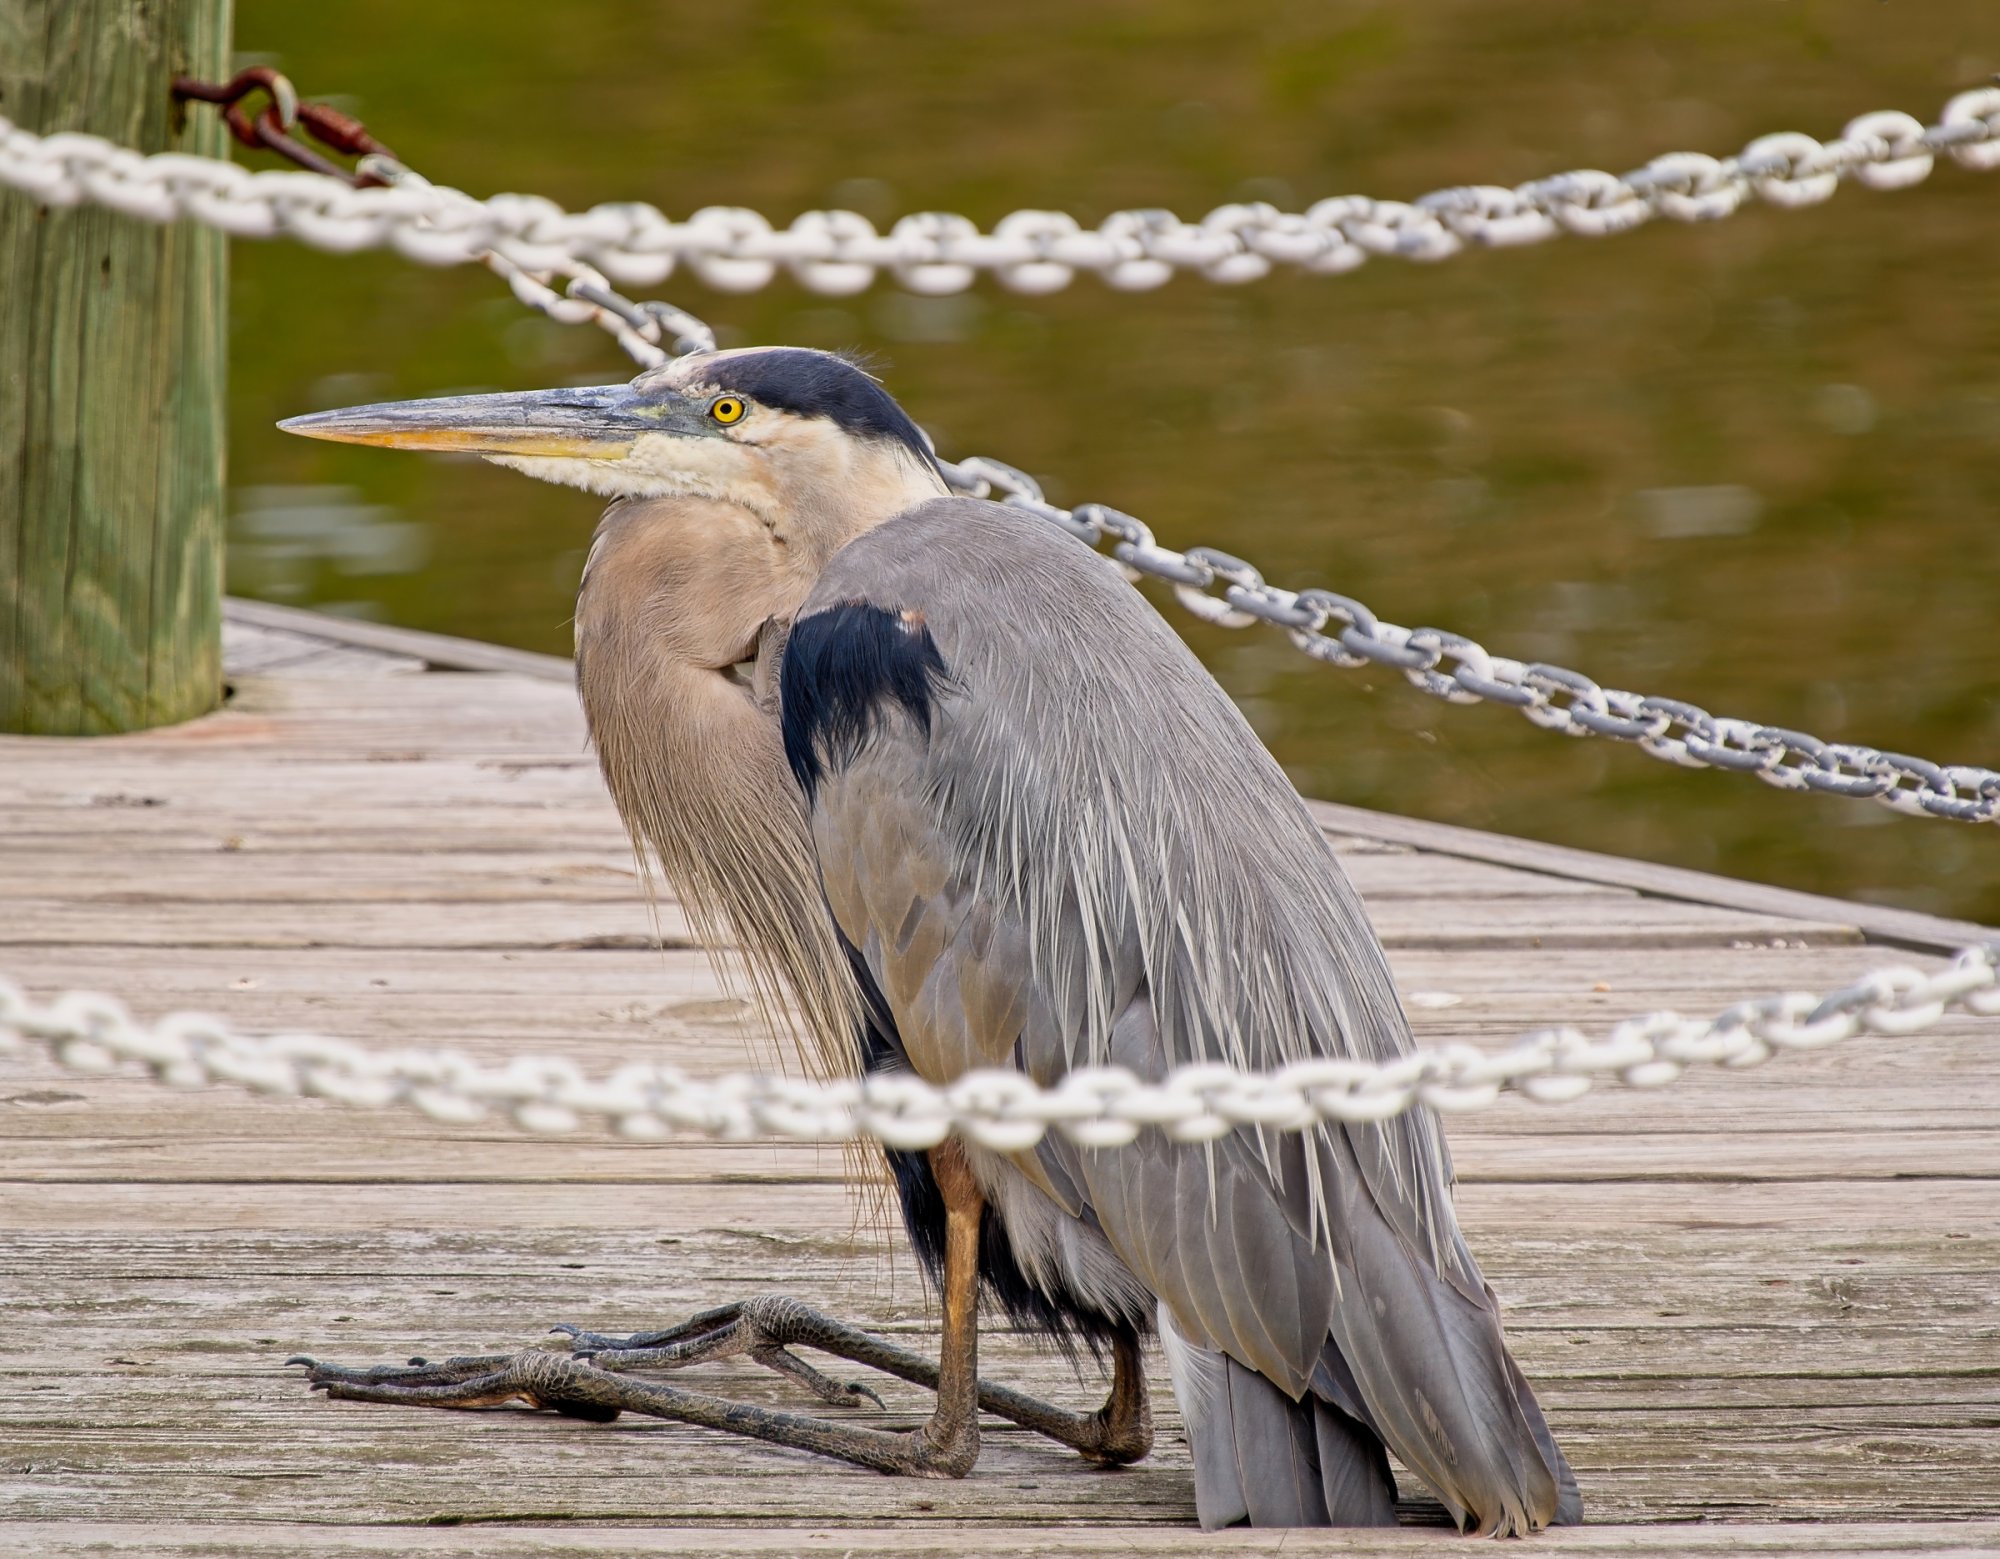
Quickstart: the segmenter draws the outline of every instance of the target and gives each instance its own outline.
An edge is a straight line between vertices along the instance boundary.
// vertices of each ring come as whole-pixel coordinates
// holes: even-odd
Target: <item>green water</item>
[[[783,279],[755,296],[716,295],[677,275],[655,291],[712,318],[728,340],[862,348],[947,454],[991,453],[1042,475],[1058,500],[1099,499],[1143,516],[1170,546],[1207,542],[1251,558],[1275,581],[1354,594],[1392,621],[1464,631],[1501,653],[1574,665],[1608,684],[1945,761],[2000,765],[1994,618],[2000,599],[2000,178],[1943,165],[1916,191],[1843,190],[1829,205],[1416,265],[1376,260],[1349,277],[1282,276],[1231,290],[1184,278],[1152,294],[1114,294],[1088,277],[1055,297],[1017,298],[990,282],[959,298],[820,298]],[[1402,4],[944,3],[351,3],[239,0],[238,44],[353,109],[420,171],[475,192],[536,190],[571,206],[638,197],[680,216],[706,204],[749,204],[782,223],[801,210],[852,205],[883,224],[912,209],[963,210],[985,225],[1018,206],[1061,208],[1088,222],[1125,205],[1192,214],[1241,197],[1299,206],[1335,193],[1406,197],[1453,183],[1512,183],[1578,165],[1626,170],[1669,148],[1726,152],[1777,128],[1831,135],[1860,110],[1897,106],[1923,116],[2000,69],[2000,16],[1990,0],[1414,0]],[[561,652],[595,501],[477,464],[305,443],[273,432],[277,417],[357,400],[622,378],[631,371],[606,338],[527,316],[485,272],[238,244],[234,293],[232,589],[447,632]],[[1899,817],[1871,803],[1776,793],[1749,778],[1672,769],[1623,746],[1547,735],[1504,709],[1442,706],[1392,676],[1316,666],[1273,632],[1207,630],[1168,608],[1307,794],[1865,899],[2000,921],[2000,830]]]

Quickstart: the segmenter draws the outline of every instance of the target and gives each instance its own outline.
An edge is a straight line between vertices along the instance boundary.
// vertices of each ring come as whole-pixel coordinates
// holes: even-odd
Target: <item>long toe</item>
[[[685,1350],[689,1355],[685,1362],[698,1362],[724,1339],[736,1335],[739,1307],[731,1306],[721,1310],[704,1312],[672,1328],[621,1335],[604,1334],[570,1323],[556,1323],[550,1333],[569,1337],[574,1355],[662,1352],[661,1363],[670,1362],[674,1352]]]
[[[550,1328],[551,1334],[565,1336],[570,1339],[573,1354],[585,1355],[630,1349],[640,1344],[633,1336],[617,1336],[599,1333],[571,1323],[557,1323]]]
[[[358,1385],[435,1386],[454,1385],[501,1368],[512,1355],[473,1356],[453,1357],[440,1362],[424,1361],[408,1365],[343,1366],[307,1355],[294,1355],[285,1362],[306,1367],[308,1384],[315,1389],[324,1389],[334,1384]]]

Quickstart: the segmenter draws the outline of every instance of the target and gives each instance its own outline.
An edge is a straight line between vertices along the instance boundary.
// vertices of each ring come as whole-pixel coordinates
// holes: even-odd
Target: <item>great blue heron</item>
[[[1178,636],[1090,550],[1038,516],[948,495],[925,438],[876,380],[838,355],[781,347],[687,356],[623,385],[367,406],[289,420],[290,431],[341,441],[476,452],[523,473],[611,497],[584,567],[576,621],[578,685],[608,786],[642,854],[649,848],[706,940],[734,938],[770,1008],[786,1007],[821,1069],[904,1068],[942,1084],[975,1067],[1014,1067],[1045,1084],[1084,1064],[1118,1064],[1149,1078],[1196,1060],[1265,1068],[1312,1056],[1395,1057],[1411,1044],[1384,954],[1343,871],[1276,763]],[[1150,1131],[1125,1148],[1085,1149],[1058,1135],[1011,1155],[960,1142],[889,1155],[913,1247],[943,1296],[941,1360],[932,1364],[790,1300],[749,1300],[661,1332],[614,1338],[570,1328],[575,1348],[360,1370],[305,1359],[312,1382],[338,1397],[459,1407],[518,1400],[593,1419],[628,1411],[711,1425],[897,1473],[958,1476],[974,1465],[981,1407],[1114,1464],[1146,1455],[1152,1436],[1140,1343],[1157,1330],[1192,1444],[1197,1511],[1204,1525],[1391,1524],[1391,1450],[1465,1527],[1515,1534],[1581,1518],[1577,1485],[1503,1339],[1496,1302],[1455,1225],[1447,1154],[1435,1116],[1421,1108],[1390,1121],[1289,1135],[1247,1129],[1199,1146]],[[837,1405],[868,1395],[794,1356],[803,1344],[934,1388],[934,1414],[908,1435],[734,1403],[628,1372],[747,1353]],[[977,1309],[981,1289],[1023,1328],[1111,1356],[1112,1386],[1101,1410],[1074,1414],[977,1379]]]

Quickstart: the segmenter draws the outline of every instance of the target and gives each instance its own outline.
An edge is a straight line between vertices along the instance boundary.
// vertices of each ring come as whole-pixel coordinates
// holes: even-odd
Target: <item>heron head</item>
[[[474,453],[527,475],[618,499],[697,499],[744,509],[787,542],[849,539],[858,513],[900,499],[886,514],[944,490],[924,434],[874,378],[844,357],[814,350],[778,346],[684,356],[623,384],[373,404],[286,419],[280,428],[313,438],[390,447]]]

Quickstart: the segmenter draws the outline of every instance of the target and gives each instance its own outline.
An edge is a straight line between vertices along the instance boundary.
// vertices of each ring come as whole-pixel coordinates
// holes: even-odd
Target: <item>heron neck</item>
[[[823,459],[781,480],[779,492],[786,520],[777,532],[808,555],[815,577],[836,552],[854,540],[918,504],[946,495],[948,491],[936,469],[901,445],[885,441],[847,442],[834,446]]]
[[[731,677],[629,645],[620,647],[601,639],[579,641],[578,685],[603,774],[650,885],[653,860],[685,911],[696,939],[711,951],[734,949],[768,1030],[796,1041],[806,1070],[820,1076],[851,1074],[856,1064],[853,1041],[860,1000],[822,894],[802,799],[787,767],[776,721]],[[715,960],[726,985],[734,974],[725,955]]]

